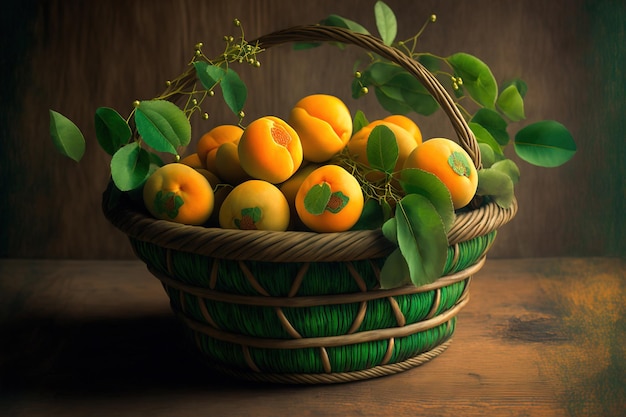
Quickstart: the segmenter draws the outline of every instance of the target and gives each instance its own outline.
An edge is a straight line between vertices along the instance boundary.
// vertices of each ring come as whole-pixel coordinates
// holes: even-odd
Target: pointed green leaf
[[[238,74],[233,70],[229,68],[224,75],[220,83],[224,100],[233,113],[237,116],[243,110],[247,97],[247,88],[244,82],[240,78]]]
[[[398,244],[397,223],[396,219],[393,217],[385,221],[382,227],[382,232],[385,237],[394,244]]]
[[[150,157],[147,151],[140,147],[138,142],[132,142],[120,148],[112,157],[110,165],[112,178],[116,186],[122,191],[127,191],[135,189],[139,187],[144,183],[148,176],[150,167]]]
[[[209,64],[204,61],[195,61],[194,65],[196,72],[198,78],[205,89],[210,90],[214,88],[221,80],[225,74],[225,70],[218,66]]]
[[[371,167],[388,174],[392,174],[399,156],[399,150],[395,135],[390,128],[384,125],[377,125],[370,133],[368,139],[366,149],[368,161]]]
[[[510,85],[514,85],[518,91],[522,98],[524,98],[527,92],[528,88],[526,82],[518,78],[516,78],[505,83],[501,86],[501,90],[503,90],[510,86]]]
[[[499,145],[503,146],[507,145],[510,139],[507,130],[508,122],[496,111],[491,109],[481,108],[474,115],[471,120],[471,122],[477,123],[484,127],[493,137],[497,141]]]
[[[489,131],[479,124],[471,121],[468,125],[474,134],[476,138],[477,142],[482,143],[489,145],[492,149],[494,153],[502,155],[503,151],[501,147],[497,141],[493,137]]]
[[[568,129],[557,121],[542,121],[534,123],[523,128],[516,134],[514,142],[514,147],[517,154],[524,160],[535,165],[545,167],[554,167],[559,166],[570,160],[574,155],[576,151],[576,145],[572,136]]]
[[[429,54],[420,54],[417,59],[419,63],[425,67],[429,72],[433,73],[437,72],[440,68],[441,62],[440,58],[434,56]]]
[[[50,122],[49,129],[54,145],[61,154],[70,158],[77,162],[80,161],[84,154],[86,147],[84,137],[79,128],[69,119],[60,113],[50,110]]]
[[[369,122],[363,111],[359,110],[357,110],[353,119],[353,130],[352,134],[354,135],[355,134],[361,129],[369,124]]]
[[[325,211],[329,201],[330,201],[332,194],[331,188],[328,183],[324,182],[325,183],[314,185],[306,194],[304,200],[304,206],[306,210],[310,213],[314,215],[321,215]]]
[[[127,122],[116,110],[106,107],[101,107],[96,110],[94,121],[95,125],[96,137],[100,145],[109,155],[113,155],[120,147],[129,142],[132,132]]]
[[[356,224],[352,228],[351,230],[373,230],[381,227],[383,223],[383,212],[381,207],[377,200],[373,199],[368,199],[365,203],[360,217]]]
[[[478,170],[478,182],[477,195],[485,196],[489,196],[500,206],[504,208],[510,207],[514,197],[514,185],[512,179],[506,174],[498,170],[491,168]]]
[[[403,101],[393,98],[400,96],[401,98],[401,93],[397,89],[390,87],[389,88],[383,87],[374,87],[375,95],[381,107],[387,111],[392,114],[401,114],[405,115],[411,111],[411,108]]]
[[[411,168],[402,170],[400,183],[406,194],[418,194],[428,198],[439,214],[443,223],[446,233],[451,229],[455,219],[455,214],[452,199],[449,191],[445,184],[435,175],[429,172],[415,168]]]
[[[515,85],[512,84],[505,88],[500,94],[497,100],[496,105],[501,112],[512,121],[519,121],[525,118],[523,98]]]
[[[358,23],[354,21],[340,16],[335,14],[331,14],[320,22],[321,25],[341,27],[342,28],[348,29],[354,32],[364,34],[369,34],[368,30]]]
[[[409,194],[399,202],[396,208],[396,215],[398,239],[398,244],[403,256],[407,262],[412,283],[417,286],[425,285],[433,282],[440,277],[443,272],[447,258],[448,241],[442,220],[437,211],[427,198],[418,194]]]
[[[476,57],[466,53],[457,53],[448,57],[448,62],[455,71],[456,75],[461,77],[463,87],[476,102],[487,108],[494,109],[498,92],[498,87],[495,79],[489,67],[482,61]]]
[[[400,249],[398,248],[391,253],[386,259],[380,272],[380,289],[389,289],[407,285],[411,283],[409,267]]]
[[[141,101],[136,110],[134,117],[138,132],[144,141],[156,151],[177,154],[177,148],[183,146],[187,146],[191,138],[191,126],[184,112],[171,102],[163,100],[151,100],[147,101]]]
[[[501,172],[505,174],[511,178],[513,184],[518,184],[520,177],[520,171],[518,167],[515,162],[509,159],[504,159],[494,163],[491,167],[493,169]]]
[[[440,107],[437,102],[423,85],[413,76],[407,71],[403,70],[393,75],[382,87],[386,90],[392,88],[395,94],[393,98],[398,101],[403,102],[417,113],[428,116],[436,111]]]
[[[391,45],[395,39],[397,32],[397,22],[395,14],[389,6],[380,0],[375,3],[374,11],[375,9],[375,19],[377,28],[385,45]]]
[[[383,62],[377,61],[368,66],[363,72],[362,75],[363,81],[368,85],[372,84],[377,85],[383,85],[390,81],[395,75],[407,71],[398,65],[388,62]]]
[[[482,167],[487,168],[491,167],[496,161],[495,152],[494,154],[493,148],[489,145],[485,143],[480,143],[479,141],[478,145],[480,150],[481,156]]]

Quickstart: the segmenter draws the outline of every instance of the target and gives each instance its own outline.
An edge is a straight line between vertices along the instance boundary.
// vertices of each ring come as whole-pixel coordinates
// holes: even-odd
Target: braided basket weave
[[[481,269],[498,228],[514,218],[517,208],[516,202],[506,210],[491,202],[459,213],[449,233],[448,260],[442,277],[430,285],[417,287],[411,285],[389,290],[380,290],[378,279],[380,268],[395,246],[378,230],[351,231],[340,233],[249,231],[189,226],[154,219],[143,209],[123,199],[111,207],[105,194],[102,207],[108,220],[127,235],[137,256],[162,283],[175,313],[210,366],[221,372],[248,380],[306,384],[347,382],[397,373],[425,363],[445,350],[455,329],[456,315],[468,302],[471,276]],[[441,105],[457,133],[459,142],[471,157],[476,167],[480,168],[480,151],[475,138],[450,96],[437,80],[417,62],[373,37],[338,28],[315,25],[295,27],[266,35],[255,41],[263,48],[290,42],[337,42],[358,46],[401,65],[418,79]]]

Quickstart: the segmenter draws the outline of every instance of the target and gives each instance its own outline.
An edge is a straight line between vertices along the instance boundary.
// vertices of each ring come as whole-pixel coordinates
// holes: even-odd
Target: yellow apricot
[[[295,201],[296,195],[301,185],[308,175],[321,166],[318,164],[309,163],[302,166],[287,180],[280,185],[279,188],[288,201],[290,208],[290,216],[291,222],[289,228],[291,230],[300,229],[302,225],[297,214],[295,206]]]
[[[414,138],[417,144],[420,145],[423,141],[421,130],[415,122],[407,116],[399,114],[394,114],[386,117],[381,120],[388,122],[393,123],[403,128],[409,132]]]
[[[321,166],[308,175],[301,185],[296,195],[295,204],[298,215],[302,222],[310,229],[317,232],[342,232],[348,230],[354,226],[360,217],[364,206],[364,197],[359,183],[350,173],[340,166],[330,164]]]
[[[197,143],[197,151],[198,157],[205,168],[212,172],[216,173],[215,164],[215,157],[217,150],[221,144],[239,140],[243,132],[242,128],[238,126],[225,124],[216,126],[202,136]]]
[[[219,184],[222,183],[221,179],[218,177],[213,173],[203,168],[193,168],[195,169],[205,177],[209,182],[213,189],[214,188]]]
[[[351,136],[353,127],[351,114],[348,108],[342,100],[335,96],[323,94],[314,94],[305,97],[298,101],[292,109],[288,118],[288,122],[299,135],[302,145],[304,159],[313,162],[323,162],[330,159],[344,148]]]
[[[203,168],[204,166],[199,157],[197,153],[193,153],[188,155],[181,159],[180,160],[179,162],[189,166],[196,169],[199,168]]]
[[[288,202],[279,189],[274,185],[266,181],[253,179],[244,182],[233,188],[222,203],[219,213],[219,223],[222,228],[249,230],[265,230],[284,231],[288,229],[290,215]]]
[[[450,139],[442,138],[434,138],[425,141],[413,151],[405,161],[404,168],[418,168],[429,172],[437,176],[446,186],[450,192],[454,208],[458,209],[467,205],[475,195],[478,183],[477,171],[468,153],[458,144]]]
[[[179,163],[170,163],[159,168],[146,180],[143,190],[143,201],[149,212],[156,218],[191,225],[200,225],[207,221],[212,212],[214,205],[214,194],[210,183],[201,173],[187,165]]]
[[[396,173],[401,170],[407,157],[418,145],[413,135],[399,125],[381,120],[376,120],[363,127],[357,132],[353,136],[348,143],[347,147],[352,159],[369,167],[369,162],[367,158],[367,145],[370,133],[376,126],[383,125],[387,127],[394,133],[398,149],[398,159],[395,168]],[[368,177],[371,181],[376,178],[375,174],[372,178]]]
[[[215,168],[218,176],[231,185],[237,185],[251,178],[243,169],[240,164],[237,142],[228,142],[220,145],[215,153]]]
[[[299,137],[293,128],[280,118],[272,116],[265,116],[255,120],[246,127],[239,142],[238,150],[241,167],[253,178],[267,181],[274,184],[280,183],[286,180],[297,171],[303,161],[302,147]]]

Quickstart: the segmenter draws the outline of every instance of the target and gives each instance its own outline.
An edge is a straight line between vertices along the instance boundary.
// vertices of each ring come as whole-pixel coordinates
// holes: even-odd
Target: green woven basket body
[[[103,200],[103,211],[111,223],[128,235],[135,253],[162,283],[174,310],[208,364],[219,371],[251,380],[296,383],[330,383],[352,381],[397,373],[422,364],[445,350],[455,329],[457,314],[468,301],[471,276],[481,269],[498,228],[512,219],[518,210],[516,202],[507,210],[489,202],[458,214],[448,236],[448,257],[443,276],[432,284],[420,287],[408,286],[387,290],[379,289],[379,270],[395,246],[378,229],[337,233],[247,231],[189,226],[153,219],[145,210],[124,199],[111,204],[108,191]],[[329,41],[357,45],[398,63],[417,78],[439,102],[459,136],[459,142],[472,158],[476,167],[480,168],[480,152],[474,136],[451,99],[435,78],[419,64],[374,38],[338,28],[307,26],[288,29],[262,37],[257,42],[264,48],[287,42],[306,41]]]

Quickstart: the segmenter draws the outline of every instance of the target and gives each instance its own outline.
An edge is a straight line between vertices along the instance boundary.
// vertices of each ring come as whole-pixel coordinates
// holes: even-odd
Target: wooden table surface
[[[626,416],[626,260],[603,258],[560,258],[554,259],[489,260],[472,281],[470,304],[460,312],[454,340],[446,352],[427,364],[399,374],[365,381],[327,386],[298,386],[244,383],[217,375],[203,366],[192,349],[185,343],[161,285],[139,261],[106,261],[0,260],[0,416],[299,416]]]

